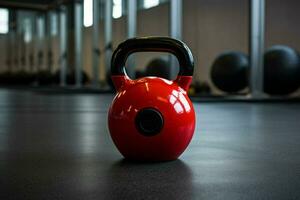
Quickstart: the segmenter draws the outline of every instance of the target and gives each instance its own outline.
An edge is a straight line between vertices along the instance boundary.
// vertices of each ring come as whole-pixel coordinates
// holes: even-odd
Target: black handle
[[[137,38],[129,39],[121,43],[114,52],[112,57],[111,66],[111,75],[125,75],[125,64],[127,59],[130,54],[137,52],[166,52],[171,53],[176,56],[179,62],[180,67],[178,76],[193,76],[194,62],[192,54],[189,48],[183,42],[172,38],[166,37],[143,37],[141,38]]]

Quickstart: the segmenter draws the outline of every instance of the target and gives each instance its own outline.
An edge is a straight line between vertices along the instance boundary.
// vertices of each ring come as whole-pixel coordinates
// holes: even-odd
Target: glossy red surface
[[[117,93],[109,110],[108,121],[109,128],[112,139],[118,149],[124,157],[135,160],[158,161],[172,160],[178,158],[186,148],[190,142],[194,133],[195,125],[195,114],[194,109],[185,89],[189,87],[192,77],[190,76],[179,76],[175,81],[171,81],[156,77],[147,77],[135,80],[131,80],[126,76],[111,76],[117,90]],[[138,111],[144,108],[150,107],[157,109],[163,115],[164,125],[160,133],[154,136],[145,136],[139,133],[135,125],[135,118]]]

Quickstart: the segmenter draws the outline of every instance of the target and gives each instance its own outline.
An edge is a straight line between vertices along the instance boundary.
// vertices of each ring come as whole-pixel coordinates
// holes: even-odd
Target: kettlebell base
[[[183,152],[175,154],[167,154],[163,156],[162,155],[161,153],[160,155],[154,154],[136,154],[136,155],[128,153],[122,152],[119,149],[120,154],[122,155],[124,159],[129,161],[132,162],[149,163],[169,162],[176,160],[181,156]]]
[[[124,155],[124,159],[127,161],[135,163],[157,163],[170,162],[174,161],[178,159],[178,157],[174,158],[170,158],[160,159],[161,158],[156,159],[152,158],[154,159],[139,158],[131,157],[125,157]]]

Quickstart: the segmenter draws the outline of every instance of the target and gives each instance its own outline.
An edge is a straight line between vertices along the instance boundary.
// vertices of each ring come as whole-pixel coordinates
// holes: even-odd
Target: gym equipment
[[[2,85],[6,85],[10,84],[11,79],[12,75],[13,74],[9,71],[5,71],[6,72],[2,72],[0,75],[0,84]]]
[[[165,60],[161,58],[156,58],[152,60],[147,64],[145,72],[145,76],[154,76],[163,78],[168,79],[169,77],[168,65],[169,65],[168,61]]]
[[[76,72],[73,70],[68,70],[66,74],[66,83],[70,85],[74,85],[76,82]],[[81,83],[84,84],[88,83],[90,79],[89,78],[85,71],[82,70],[81,73],[82,73],[81,76],[82,78]],[[60,70],[57,70],[54,75],[54,82],[57,84],[61,83],[60,82]]]
[[[130,39],[120,44],[114,52],[112,59],[111,72],[111,77],[117,92],[108,113],[108,120],[109,130],[113,141],[118,149],[125,158],[143,161],[162,161],[173,160],[179,157],[187,147],[191,140],[194,132],[195,124],[195,114],[193,105],[187,95],[187,91],[192,80],[194,64],[192,55],[189,49],[183,42],[167,37],[146,37]],[[148,77],[132,80],[126,75],[125,68],[125,62],[129,55],[136,52],[150,52],[166,52],[174,54],[177,58],[180,64],[180,69],[176,80],[168,80],[158,77]]]
[[[300,59],[299,55],[297,51],[287,46],[279,45],[275,45],[267,50],[264,55],[264,91],[269,94],[274,95],[286,95],[291,93],[298,89],[300,84]]]
[[[13,72],[15,73],[8,71],[1,73],[0,78],[0,84],[5,85],[15,85],[19,86],[23,85],[27,85],[31,84],[34,80],[34,78],[33,74],[30,73],[23,70],[17,72]]]
[[[55,75],[49,70],[40,70],[36,75],[36,83],[37,81],[38,85],[43,86],[51,85],[55,83]]]
[[[248,83],[249,62],[248,57],[243,53],[234,51],[231,51],[220,54],[213,63],[211,71],[211,77],[212,81],[217,88],[223,91],[230,93],[234,93],[244,89],[247,87]]]
[[[14,75],[14,80],[13,84],[20,85],[27,85],[31,84],[34,80],[34,78],[31,73],[28,72],[24,70],[23,70],[16,72]]]
[[[135,73],[135,77],[136,79],[141,78],[145,76],[145,73],[143,71],[139,70],[138,69]]]
[[[207,82],[195,81],[196,82],[192,83],[188,91],[188,93],[190,96],[201,95],[209,95],[211,93],[211,89],[208,83]]]

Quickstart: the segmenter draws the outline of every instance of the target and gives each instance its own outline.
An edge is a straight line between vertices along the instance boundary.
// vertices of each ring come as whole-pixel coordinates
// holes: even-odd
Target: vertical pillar
[[[8,71],[12,71],[14,66],[14,36],[16,23],[15,22],[16,18],[15,15],[15,11],[11,10],[9,12],[9,30],[7,44],[7,55],[6,53],[7,61],[7,67]]]
[[[23,26],[20,34],[20,52],[21,50],[20,55],[20,64],[21,70],[27,71],[26,70],[26,46],[24,38],[25,32],[24,28]],[[22,19],[23,23],[25,22]]]
[[[128,0],[128,12],[127,29],[127,37],[130,38],[136,37],[137,16],[137,1],[135,0]],[[132,55],[132,57],[127,60],[129,66],[130,67],[126,69],[127,74],[131,77],[134,78],[135,74],[135,70],[134,66],[135,64],[134,59],[134,55]]]
[[[46,18],[45,29],[46,43],[45,41],[46,47],[46,61],[47,59],[46,66],[48,71],[52,72],[53,59],[52,48],[52,43],[51,30],[53,27],[51,25],[51,20],[52,12],[50,11],[46,13]]]
[[[31,18],[31,29],[32,33],[31,38],[31,48],[29,58],[30,71],[33,72],[37,70],[36,61],[35,57],[37,49],[37,33],[36,35],[37,30],[36,18],[36,14],[34,13],[32,13]]]
[[[249,53],[250,52],[250,88],[252,97],[257,98],[263,96],[263,68],[264,62],[263,64],[264,44],[264,39],[265,13],[265,0],[249,0],[250,2],[250,43],[249,47],[250,47]]]
[[[93,53],[92,58],[93,64],[93,83],[94,87],[96,87],[98,86],[99,74],[99,61],[100,57],[99,42],[99,13],[100,7],[99,0],[93,0],[93,41],[92,39]]]
[[[65,6],[62,5],[59,10],[57,19],[58,21],[58,25],[59,43],[59,61],[60,67],[59,65],[60,71],[59,69],[60,75],[59,73],[60,81],[60,85],[64,87],[65,85],[66,87],[66,77],[67,59],[67,54],[66,56],[67,50],[67,34],[66,27],[67,29],[66,20],[66,10]]]
[[[15,49],[15,43],[16,43],[15,39],[16,21],[16,11],[10,10],[9,15],[9,42],[10,46],[9,57],[9,64],[8,62],[9,67],[9,71],[13,71],[15,67],[15,58],[16,54]]]
[[[18,49],[17,47],[18,55],[18,69],[22,71],[24,71],[26,70],[26,66],[25,51],[26,51],[25,46],[24,36],[25,30],[25,24],[24,26],[25,20],[25,16],[23,12],[22,11],[18,11],[17,20],[17,43]]]
[[[31,46],[32,36],[31,38],[32,30],[31,13],[30,14],[28,13],[24,19],[24,34],[23,38],[25,50],[24,51],[24,55],[25,65],[26,71],[29,71],[29,73],[31,69],[30,64],[30,60]]]
[[[181,40],[182,38],[182,0],[171,0],[170,3],[170,36],[173,38]],[[175,77],[176,75],[176,59],[174,56],[170,56],[170,65],[171,67],[169,69],[169,78]]]
[[[20,19],[19,15],[20,15],[19,11],[16,11],[15,26],[14,35],[13,33],[14,39],[13,37],[14,43],[14,52],[15,50],[14,56],[15,54],[14,59],[14,66],[16,71],[18,71],[20,68],[20,36],[19,38],[20,30],[20,25],[19,21]]]
[[[112,53],[112,0],[107,0],[105,1],[104,18],[104,37],[105,55],[105,64],[106,78],[109,73],[110,75],[110,69]]]
[[[11,37],[13,49],[14,49],[14,53],[12,53],[12,71],[13,71],[17,70],[18,66],[18,58],[17,43],[17,39],[16,34],[17,36],[16,29],[14,29],[11,33]]]
[[[11,36],[11,30],[9,27],[9,31],[7,35],[6,36],[5,44],[7,52],[6,50],[5,54],[6,53],[5,55],[6,59],[5,64],[6,62],[6,68],[7,70],[5,71],[9,71],[11,68],[11,57],[12,51]]]
[[[82,83],[82,70],[83,64],[82,45],[83,17],[83,7],[82,2],[78,1],[80,2],[75,2],[74,9],[75,20],[74,23],[74,33],[75,41],[74,39],[75,45],[75,77],[76,87],[81,87]]]
[[[45,68],[46,61],[45,56],[45,47],[44,43],[45,35],[45,15],[42,13],[41,13],[37,16],[36,20],[37,19],[36,25],[38,36],[36,43],[37,51],[37,65],[38,71],[44,70]]]

